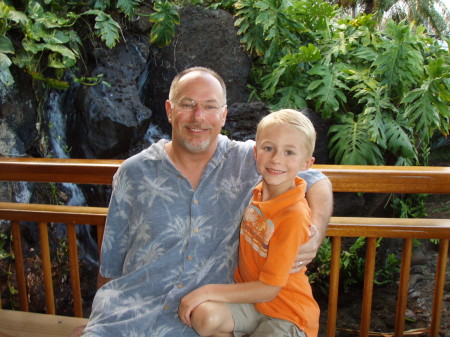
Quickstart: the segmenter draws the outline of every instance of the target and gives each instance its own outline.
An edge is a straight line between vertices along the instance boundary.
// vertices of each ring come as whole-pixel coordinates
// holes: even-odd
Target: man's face
[[[225,123],[227,112],[226,106],[224,106],[224,100],[222,88],[218,80],[209,74],[201,72],[193,72],[187,74],[180,79],[174,96],[173,101],[166,101],[166,109],[169,121],[172,126],[172,141],[189,152],[194,153],[198,153],[210,151],[214,152],[217,144],[217,138],[222,127]]]

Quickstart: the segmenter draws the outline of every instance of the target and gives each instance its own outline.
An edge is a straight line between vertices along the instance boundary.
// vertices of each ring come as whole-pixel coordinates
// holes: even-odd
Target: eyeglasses
[[[182,111],[191,112],[195,112],[200,104],[200,107],[201,105],[203,111],[207,113],[211,113],[211,114],[220,112],[220,110],[227,104],[219,105],[219,104],[215,102],[197,103],[196,101],[192,100],[183,100],[179,102],[173,101],[169,101],[177,105]]]

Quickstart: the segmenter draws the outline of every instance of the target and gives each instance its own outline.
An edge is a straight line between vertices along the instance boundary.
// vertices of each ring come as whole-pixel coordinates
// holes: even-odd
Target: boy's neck
[[[296,187],[295,181],[294,180],[293,184],[286,187],[272,186],[268,184],[263,180],[261,193],[262,193],[261,197],[261,201],[269,201],[283,194]]]

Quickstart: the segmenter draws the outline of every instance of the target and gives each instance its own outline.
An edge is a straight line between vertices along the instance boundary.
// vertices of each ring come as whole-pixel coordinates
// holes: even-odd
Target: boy
[[[239,264],[235,273],[235,284],[211,284],[203,286],[191,292],[182,299],[178,312],[182,322],[192,327],[202,336],[218,337],[239,335],[243,333],[252,336],[318,336],[319,308],[313,296],[304,268],[298,273],[290,274],[291,267],[295,259],[299,246],[308,240],[310,221],[310,211],[305,198],[305,182],[297,176],[297,172],[309,169],[314,162],[313,153],[316,135],[312,124],[306,116],[296,110],[284,109],[265,116],[258,125],[254,153],[258,170],[264,180],[254,190],[253,198],[242,219],[240,233]]]

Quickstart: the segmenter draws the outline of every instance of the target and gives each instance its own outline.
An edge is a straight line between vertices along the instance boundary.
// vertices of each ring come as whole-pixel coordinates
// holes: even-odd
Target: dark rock
[[[222,10],[206,10],[201,7],[185,7],[180,12],[180,25],[176,27],[176,35],[173,41],[169,46],[162,48],[151,46],[146,71],[147,76],[142,87],[141,96],[143,101],[154,113],[152,117],[152,123],[160,125],[163,132],[170,133],[170,126],[167,120],[164,103],[168,96],[171,81],[176,74],[185,69],[194,66],[203,66],[213,69],[223,77],[227,87],[227,104],[230,106],[235,103],[247,102],[248,96],[246,86],[251,64],[250,57],[242,50],[232,14]]]
[[[97,64],[92,73],[93,77],[103,74],[103,79],[111,85],[111,88],[103,84],[88,87],[76,88],[74,93],[68,97],[77,96],[73,104],[64,104],[70,117],[70,122],[68,126],[69,144],[73,149],[74,154],[83,158],[113,158],[123,156],[132,144],[142,139],[149,125],[152,111],[141,103],[138,92],[139,79],[147,58],[149,42],[140,36],[127,34],[125,43],[122,43],[111,50],[99,49],[94,52]]]
[[[270,113],[268,106],[264,102],[254,101],[256,102],[244,103],[237,103],[233,104],[228,107],[228,113],[226,123],[223,129],[224,133],[231,139],[245,141],[251,139],[255,139],[256,127],[259,121],[266,115]]]

